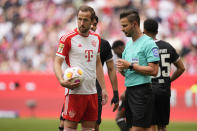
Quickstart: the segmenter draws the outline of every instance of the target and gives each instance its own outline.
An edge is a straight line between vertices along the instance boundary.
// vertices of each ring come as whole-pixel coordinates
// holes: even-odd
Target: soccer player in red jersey
[[[59,47],[56,54],[54,65],[54,70],[57,78],[61,86],[65,87],[67,94],[65,98],[63,117],[65,119],[64,124],[64,131],[76,131],[78,123],[81,122],[83,131],[94,131],[96,122],[98,115],[98,101],[96,87],[96,77],[102,89],[102,100],[103,104],[106,104],[108,97],[105,85],[104,76],[101,62],[99,52],[100,54],[100,44],[101,40],[99,35],[95,33],[90,31],[91,26],[95,15],[94,9],[88,6],[83,5],[79,8],[77,16],[77,21],[78,27],[68,34],[61,37],[59,43]],[[73,79],[65,80],[63,79],[61,66],[64,61],[64,59],[69,67],[75,66],[80,67],[83,71],[84,75],[84,79],[82,83],[74,83],[70,81]]]

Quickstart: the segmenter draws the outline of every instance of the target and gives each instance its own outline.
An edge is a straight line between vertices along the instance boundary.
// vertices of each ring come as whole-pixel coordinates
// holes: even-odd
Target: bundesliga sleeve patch
[[[159,52],[158,47],[157,49],[156,47],[152,49],[153,54],[155,57],[159,57]]]
[[[58,53],[62,53],[63,52],[64,44],[60,43],[58,49]]]

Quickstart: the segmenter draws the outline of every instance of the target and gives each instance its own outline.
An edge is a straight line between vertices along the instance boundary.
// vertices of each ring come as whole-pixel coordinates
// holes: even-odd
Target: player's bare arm
[[[80,83],[75,83],[71,82],[72,80],[72,78],[68,80],[64,80],[63,78],[62,71],[61,67],[64,60],[65,59],[59,56],[55,56],[54,69],[55,74],[61,86],[64,87],[71,89],[73,89],[79,87]]]
[[[114,66],[114,64],[113,59],[111,59],[106,62],[106,63],[108,71],[108,73],[110,80],[113,90],[114,96],[112,99],[111,104],[114,104],[113,113],[117,108],[118,110],[119,102],[118,87],[118,85],[116,73]]]
[[[96,66],[96,73],[97,79],[102,89],[102,97],[103,101],[102,102],[104,106],[107,102],[108,98],[108,96],[105,84],[104,74],[100,58],[100,55],[97,55]]]
[[[179,59],[179,60],[174,63],[173,63],[177,69],[176,70],[172,75],[170,79],[171,81],[171,82],[175,80],[182,74],[184,74],[182,73],[186,70],[185,69],[184,65],[181,59]]]
[[[106,62],[107,67],[108,71],[108,76],[109,74],[110,81],[112,85],[113,90],[119,91],[118,90],[118,85],[116,73],[114,66],[114,64],[113,59],[110,59],[110,60]]]
[[[54,67],[54,71],[57,78],[59,82],[62,81],[63,81],[63,78],[62,73],[63,75],[61,67],[64,60],[63,58],[59,56],[55,56]]]
[[[159,64],[152,63],[148,63],[148,66],[141,66],[137,64],[133,64],[133,70],[135,70],[135,71],[140,73],[146,75],[156,76],[158,72],[158,70]],[[117,68],[121,69],[119,70],[129,69],[129,67],[131,64],[131,63],[122,59],[119,59],[117,62]]]

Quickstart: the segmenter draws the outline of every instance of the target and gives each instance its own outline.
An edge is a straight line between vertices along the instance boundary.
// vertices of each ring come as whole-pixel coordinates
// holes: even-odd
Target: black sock
[[[59,127],[59,131],[63,131],[64,129],[64,127]]]
[[[122,118],[116,121],[117,123],[117,124],[121,130],[122,131],[129,131],[129,128],[127,126],[126,121]]]

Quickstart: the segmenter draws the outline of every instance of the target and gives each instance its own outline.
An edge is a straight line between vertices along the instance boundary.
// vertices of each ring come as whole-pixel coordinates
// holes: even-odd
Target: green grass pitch
[[[57,119],[46,119],[30,118],[24,119],[18,118],[16,119],[0,119],[0,131],[58,131],[59,120]],[[168,131],[197,131],[197,123],[171,123],[168,127]],[[100,127],[100,131],[120,131],[115,122],[116,121],[110,120],[103,120],[101,125]]]

